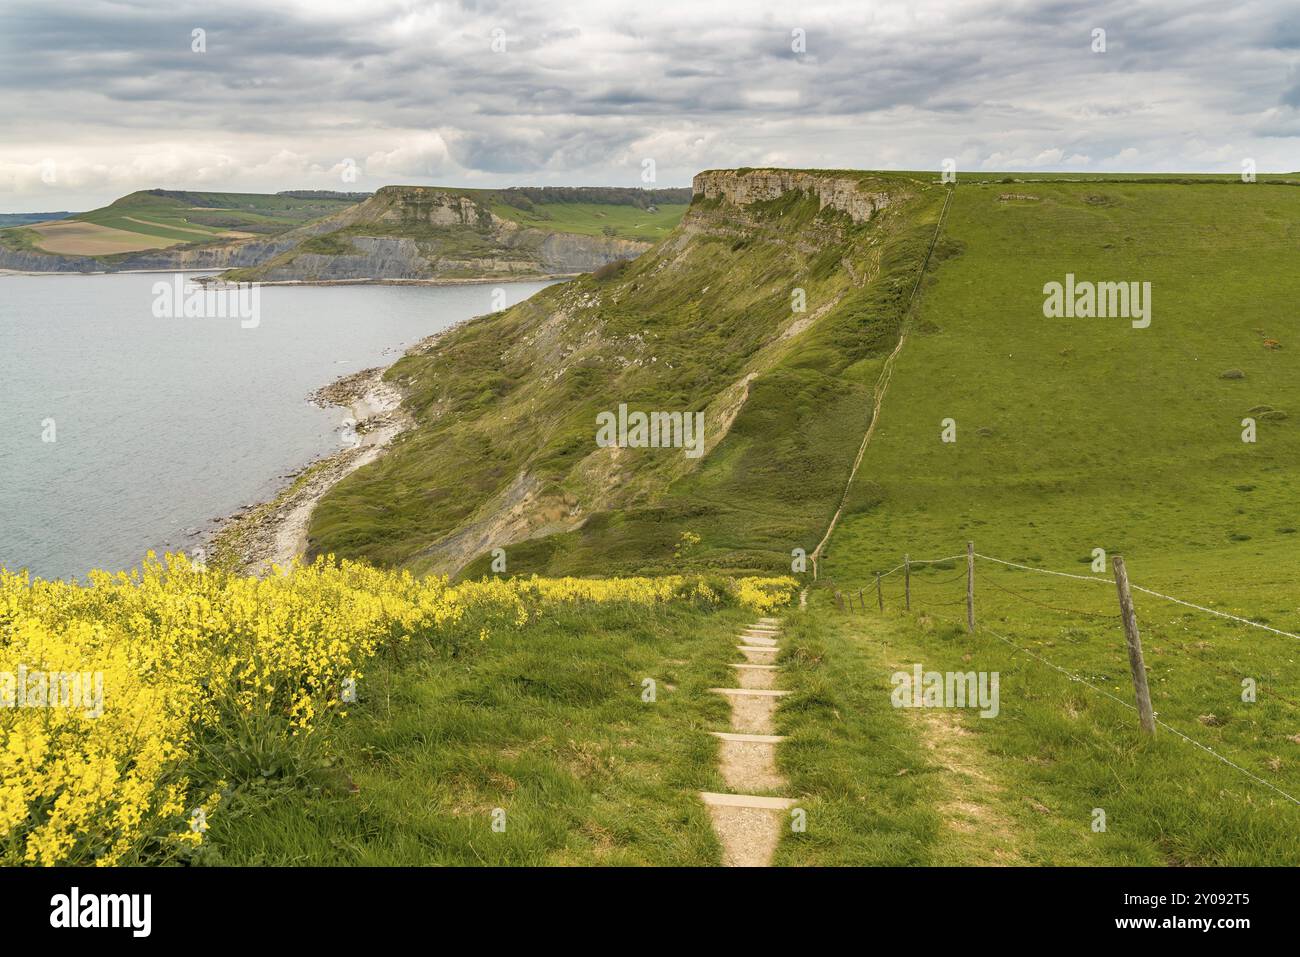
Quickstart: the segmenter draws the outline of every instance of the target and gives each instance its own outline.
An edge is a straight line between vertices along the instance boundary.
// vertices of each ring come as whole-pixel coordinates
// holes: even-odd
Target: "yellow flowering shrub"
[[[348,695],[378,654],[410,644],[453,655],[487,640],[493,627],[523,627],[555,605],[620,602],[646,606],[676,601],[713,605],[732,603],[763,613],[789,601],[797,584],[791,578],[704,579],[698,576],[611,579],[547,578],[493,579],[461,583],[326,559],[279,569],[261,579],[199,569],[182,556],[151,556],[131,573],[91,573],[88,584],[34,579],[0,569],[0,864],[116,864],[158,858],[167,848],[199,844],[220,794],[210,787],[228,769],[210,758],[214,742],[242,748],[251,736],[306,737],[346,706]],[[200,762],[207,773],[206,792],[194,775]]]

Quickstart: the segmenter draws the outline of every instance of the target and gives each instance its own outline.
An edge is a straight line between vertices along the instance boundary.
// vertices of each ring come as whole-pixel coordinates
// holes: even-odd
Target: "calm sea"
[[[167,273],[98,276],[0,275],[0,565],[46,577],[80,577],[93,568],[120,570],[137,564],[146,551],[188,550],[213,519],[270,496],[288,473],[337,448],[344,410],[315,408],[307,395],[341,375],[393,361],[414,342],[466,318],[493,310],[493,288],[503,289],[510,305],[549,285],[543,282],[444,286],[279,286],[261,288],[257,326],[233,318],[157,318],[153,284],[172,279]]]

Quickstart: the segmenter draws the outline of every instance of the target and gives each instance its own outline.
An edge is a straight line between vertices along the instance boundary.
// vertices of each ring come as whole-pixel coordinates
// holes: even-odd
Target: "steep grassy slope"
[[[414,351],[390,370],[389,379],[405,388],[417,425],[385,458],[342,482],[317,509],[311,530],[311,549],[428,569],[482,571],[491,548],[506,547],[510,572],[567,569],[606,573],[680,565],[682,558],[719,568],[789,570],[791,549],[814,546],[838,500],[869,413],[871,387],[890,348],[946,191],[905,175],[755,171],[701,173],[692,206],[675,232],[642,258],[554,287],[503,313],[478,319]],[[601,448],[596,445],[596,415],[625,403],[632,411],[703,412],[707,455],[689,459],[680,448]],[[795,289],[806,295],[806,311],[791,309]]]
[[[524,188],[484,190],[389,185],[358,206],[301,230],[279,255],[254,267],[232,271],[228,278],[244,281],[386,279],[510,277],[588,271],[617,259],[634,257],[675,225],[684,209],[688,191],[603,188]]]
[[[959,553],[972,538],[981,554],[1088,576],[1094,547],[1125,554],[1131,580],[1148,588],[1292,632],[1300,632],[1300,594],[1294,571],[1300,515],[1293,489],[1300,474],[1295,306],[1300,296],[1296,240],[1300,190],[1280,185],[1103,183],[958,186],[944,234],[963,251],[938,266],[917,317],[917,334],[901,354],[878,426],[822,572],[842,589],[871,588],[871,572],[893,568],[905,552],[922,559]],[[1075,827],[1090,807],[1124,807],[1130,833],[1142,835],[1144,861],[1248,860],[1296,810],[1284,797],[1161,729],[1150,756],[1137,749],[1132,712],[1005,643],[1003,638],[1131,702],[1132,690],[1109,569],[1095,583],[1045,576],[981,561],[977,568],[978,633],[974,639],[938,635],[933,623],[962,617],[961,564],[914,575],[909,655],[931,667],[1002,671],[1005,720],[968,722],[986,758],[1019,760],[1010,793],[1029,793],[1059,827]],[[1297,640],[1224,620],[1141,592],[1135,595],[1155,709],[1162,721],[1219,752],[1256,777],[1300,797],[1300,695]],[[1152,282],[1152,324],[1143,330],[1122,319],[1044,318],[1043,286],[1068,274],[1087,280],[1136,280]],[[898,575],[886,581],[887,615],[902,602]],[[957,422],[957,442],[941,443],[941,420]],[[1257,420],[1257,443],[1241,441],[1246,417]],[[1257,682],[1258,701],[1242,701],[1244,679]],[[1178,831],[1162,843],[1154,820]]]

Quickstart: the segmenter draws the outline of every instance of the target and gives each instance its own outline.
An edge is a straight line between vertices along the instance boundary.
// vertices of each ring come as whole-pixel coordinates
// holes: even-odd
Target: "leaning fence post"
[[[905,580],[905,610],[910,611],[910,556],[905,554],[904,558]]]
[[[1129,661],[1142,731],[1148,734],[1154,734],[1156,729],[1153,709],[1151,703],[1139,633],[1123,556],[1115,555],[1113,559],[1115,579],[1126,638]]]
[[[968,633],[974,634],[975,628],[974,593],[975,555],[973,541],[968,541],[967,546],[967,595],[966,600]]]
[[[879,611],[883,612],[883,598],[881,572],[877,571],[876,574],[876,587]]]
[[[865,601],[863,595],[862,589],[858,589],[858,593],[859,607],[862,612],[865,613]]]

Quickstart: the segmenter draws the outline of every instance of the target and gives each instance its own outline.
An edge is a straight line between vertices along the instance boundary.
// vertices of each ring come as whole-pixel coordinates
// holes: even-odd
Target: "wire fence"
[[[885,581],[901,571],[904,576],[888,592],[891,605],[911,610],[913,601],[920,609],[966,607],[967,630],[987,634],[1078,683],[1139,714],[1145,731],[1153,732],[1157,725],[1298,806],[1300,799],[1157,717],[1150,701],[1136,614],[1131,600],[1133,591],[1239,625],[1287,638],[1300,639],[1300,634],[1175,596],[1128,581],[1122,557],[1113,557],[1115,576],[1085,575],[1043,568],[976,552],[971,542],[966,553],[937,559],[919,560],[908,558],[887,572],[875,574],[874,588],[857,590],[858,610],[867,612],[866,590],[873,591],[877,608],[885,609]],[[1104,612],[1058,604],[1009,588],[987,576],[979,576],[978,584],[1020,602],[1100,626],[1124,628],[1137,703],[1131,702],[982,624],[976,627],[976,562],[984,562],[1029,573],[1115,588],[1119,608]],[[937,580],[913,573],[919,568],[965,559],[966,567],[960,574]],[[1202,655],[1195,654],[1182,642],[1172,642],[1175,650],[1190,657],[1222,677],[1237,678]],[[965,581],[964,594],[954,600],[934,600],[943,594],[938,590],[960,581]],[[852,593],[846,605],[841,592],[831,584],[839,609],[855,611]],[[1293,710],[1300,709],[1300,703],[1278,693],[1271,696]],[[1163,642],[1172,643],[1162,625],[1150,630]]]
[[[1185,741],[1196,746],[1257,783],[1262,785],[1294,804],[1300,805],[1300,800],[1221,754],[1212,747],[1194,739],[1156,717],[1156,724]],[[1006,637],[990,629],[984,628],[985,632],[1024,654],[1042,663],[1066,676],[1072,681],[1080,683],[1130,710],[1137,711],[1137,706],[1060,666],[1041,655],[1020,646]]]

